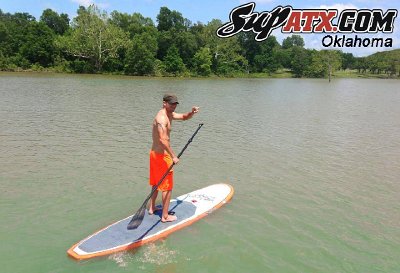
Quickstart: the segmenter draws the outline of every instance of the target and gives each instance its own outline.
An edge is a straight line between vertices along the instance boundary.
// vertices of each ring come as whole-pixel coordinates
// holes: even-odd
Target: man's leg
[[[169,207],[171,196],[172,191],[163,191],[162,194],[162,200],[163,206],[161,222],[171,222],[177,220],[177,217],[173,215],[169,215],[168,213],[169,211]]]
[[[158,190],[156,190],[151,197],[151,200],[149,208],[149,214],[154,214],[155,210],[156,212],[156,207],[155,203],[158,195]]]

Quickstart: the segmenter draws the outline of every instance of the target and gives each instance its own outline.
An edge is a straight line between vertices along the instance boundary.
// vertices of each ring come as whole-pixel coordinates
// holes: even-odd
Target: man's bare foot
[[[168,215],[168,217],[166,218],[162,217],[161,220],[161,222],[165,223],[168,222],[172,222],[177,220],[177,217],[174,215]]]
[[[156,206],[153,210],[149,208],[148,213],[149,215],[153,215],[154,214],[158,211],[161,211],[162,209],[162,207],[160,207]]]

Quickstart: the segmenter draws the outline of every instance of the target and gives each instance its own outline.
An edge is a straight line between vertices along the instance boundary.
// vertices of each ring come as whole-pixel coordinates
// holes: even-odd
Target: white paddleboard
[[[142,223],[137,229],[131,230],[126,229],[128,224],[133,215],[112,224],[91,235],[72,246],[66,253],[76,259],[87,259],[100,256],[108,255],[115,252],[128,250],[142,245],[146,243],[154,241],[193,223],[199,220],[224,204],[231,199],[234,193],[233,187],[227,184],[216,184],[188,193],[171,200],[169,210],[177,216],[177,221],[165,223],[161,223],[161,210],[152,215],[148,215],[147,209]]]

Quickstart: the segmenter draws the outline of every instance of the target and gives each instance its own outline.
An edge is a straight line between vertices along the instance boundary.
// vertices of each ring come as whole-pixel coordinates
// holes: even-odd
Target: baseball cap
[[[179,104],[178,100],[176,95],[172,94],[165,94],[163,98],[163,102],[164,101],[170,104]]]

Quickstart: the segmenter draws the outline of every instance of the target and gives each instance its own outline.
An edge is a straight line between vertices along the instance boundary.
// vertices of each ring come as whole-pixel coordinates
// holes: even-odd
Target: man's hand
[[[172,159],[175,165],[178,164],[179,160],[179,158],[175,156],[174,155],[173,159]]]
[[[195,106],[193,106],[192,109],[192,113],[194,114],[199,112],[199,107]]]

